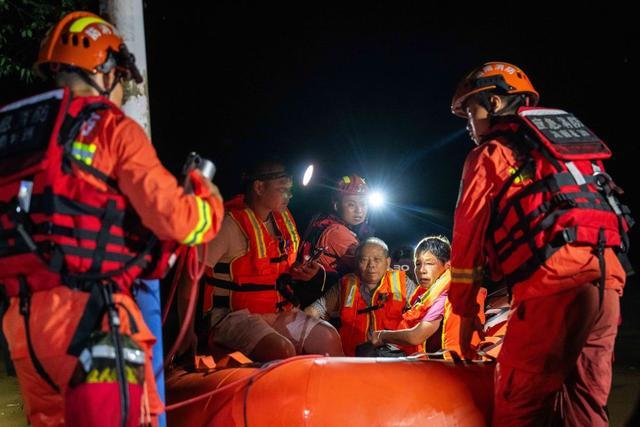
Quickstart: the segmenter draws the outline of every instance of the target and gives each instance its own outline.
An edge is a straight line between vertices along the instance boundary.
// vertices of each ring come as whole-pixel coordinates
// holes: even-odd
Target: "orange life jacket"
[[[451,274],[449,269],[446,269],[430,288],[419,287],[423,290],[415,301],[403,315],[403,319],[398,329],[409,329],[420,323],[435,301],[444,293],[448,292],[449,287],[451,280]],[[439,332],[442,328],[443,320],[438,330],[433,335],[417,346],[401,346],[402,350],[407,354],[411,354],[416,352],[433,351],[438,351],[441,347],[441,335]]]
[[[342,341],[344,351],[346,356],[355,356],[355,350],[356,346],[368,340],[369,325],[373,322],[373,330],[396,330],[402,318],[403,310],[407,302],[406,287],[406,275],[404,271],[390,270],[385,273],[380,284],[374,291],[372,295],[371,306],[367,305],[360,292],[360,279],[353,273],[343,276],[340,281],[341,303],[341,325],[339,331]]]
[[[414,306],[413,305],[417,303],[421,296],[425,294],[428,290],[429,288],[423,286],[417,285],[411,296],[409,298],[407,309],[409,309]]]
[[[276,311],[278,303],[282,300],[275,287],[277,278],[287,272],[295,261],[300,240],[294,219],[288,210],[271,213],[276,227],[277,236],[272,236],[262,222],[251,209],[242,203],[238,207],[240,199],[236,198],[227,205],[232,207],[229,211],[230,215],[247,237],[249,246],[246,254],[235,259],[230,263],[219,263],[208,271],[206,282],[211,285],[230,290],[230,308],[234,310],[247,309],[253,313],[272,313]],[[216,273],[229,274],[231,281],[222,280],[213,276]]]

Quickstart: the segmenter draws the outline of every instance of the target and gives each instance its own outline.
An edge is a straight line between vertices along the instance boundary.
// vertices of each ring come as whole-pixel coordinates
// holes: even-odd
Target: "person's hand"
[[[291,267],[290,272],[292,279],[296,281],[309,281],[319,272],[322,267],[319,263],[315,261],[303,263],[296,263]]]
[[[221,194],[217,186],[211,181],[207,178],[197,169],[196,169],[191,172],[196,175],[200,183],[206,190],[210,195],[222,201],[223,199]]]
[[[380,347],[380,346],[384,345],[383,339],[382,338],[382,334],[386,331],[382,330],[377,330],[379,331],[374,331],[373,336],[371,340],[372,345],[376,347]]]

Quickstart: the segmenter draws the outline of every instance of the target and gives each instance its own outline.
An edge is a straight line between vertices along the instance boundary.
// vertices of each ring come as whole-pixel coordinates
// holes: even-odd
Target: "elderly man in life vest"
[[[405,272],[390,270],[390,260],[388,247],[381,239],[373,237],[363,241],[356,250],[356,273],[347,274],[340,279],[339,286],[334,287],[304,310],[310,315],[323,318],[340,317],[339,331],[345,354],[349,356],[355,356],[357,345],[370,341],[376,331],[397,329],[409,296],[417,285],[407,277]]]

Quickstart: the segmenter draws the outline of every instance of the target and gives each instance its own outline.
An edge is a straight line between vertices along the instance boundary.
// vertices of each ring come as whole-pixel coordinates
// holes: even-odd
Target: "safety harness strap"
[[[541,205],[534,211],[528,215],[521,217],[518,221],[502,240],[495,242],[495,247],[497,252],[503,254],[507,252],[510,254],[520,245],[528,240],[541,231],[544,231],[555,224],[546,218],[553,217],[554,220],[572,209],[587,209],[607,212],[611,211],[606,204],[602,203],[599,204],[591,202],[577,203],[573,197],[561,197],[557,200],[553,200],[546,202]],[[527,233],[528,225],[534,223],[536,219],[542,217],[544,218],[539,225]],[[521,229],[525,234],[519,238],[514,237]]]
[[[56,224],[41,223],[34,225],[34,234],[52,234],[82,240],[86,240],[95,241],[98,237],[98,232],[88,229],[64,226]],[[10,246],[7,241],[11,239],[16,239],[20,236],[15,228],[0,230],[0,248],[3,247],[7,248]],[[109,234],[106,240],[106,243],[121,246],[125,246],[125,239],[121,236],[113,234]]]
[[[20,312],[23,317],[24,321],[25,334],[29,355],[32,363],[36,371],[45,382],[50,385],[55,392],[59,393],[60,389],[56,383],[51,378],[42,365],[36,354],[32,343],[30,331],[30,311],[31,297],[29,287],[26,278],[21,275],[18,277],[20,284],[20,292],[19,296],[20,300]]]
[[[103,284],[95,281],[87,284],[81,290],[88,292],[89,296],[82,315],[73,336],[67,349],[67,354],[78,357],[86,347],[88,341],[92,333],[100,328],[100,323],[105,312],[106,308],[102,287],[114,285]],[[129,309],[123,304],[117,304],[124,309],[127,314],[132,335],[140,331],[136,321]]]
[[[93,273],[101,271],[101,266],[105,258],[107,251],[107,243],[112,225],[116,222],[116,218],[118,211],[115,200],[109,200],[105,210],[105,214],[102,219],[102,224],[96,240],[96,248],[93,255],[92,264],[89,271]]]
[[[224,263],[220,262],[216,264],[215,264],[213,268],[214,273],[223,274],[229,275],[230,273],[230,263]]]
[[[64,151],[62,169],[67,173],[71,173],[71,163],[75,166],[105,183],[110,187],[117,190],[117,181],[97,169],[90,166],[73,156],[71,147],[83,125],[95,112],[111,108],[107,103],[92,103],[84,107],[75,117],[67,115],[62,124],[59,134],[60,139],[59,142],[63,147]]]
[[[542,179],[530,184],[508,201],[505,204],[498,213],[498,204],[502,199],[513,182],[525,168],[523,166],[515,172],[509,181],[508,181],[495,199],[498,203],[494,203],[496,215],[495,224],[501,224],[504,220],[510,209],[524,198],[536,193],[546,192],[557,193],[561,187],[576,185],[573,176],[568,172],[563,172],[549,175]],[[596,184],[596,179],[592,176],[584,176],[584,179],[587,184]]]
[[[272,258],[270,259],[270,263],[279,263],[287,260],[288,259],[288,255],[286,253],[278,257]]]
[[[98,328],[104,313],[105,308],[104,301],[100,287],[101,286],[94,282],[88,285],[89,296],[82,315],[66,352],[73,356],[78,357],[86,346],[88,340],[92,332]]]
[[[208,285],[237,292],[255,292],[264,291],[275,290],[275,285],[261,284],[256,284],[246,283],[241,285],[234,282],[224,280],[208,276],[204,276],[204,282]]]
[[[368,306],[362,309],[357,310],[357,314],[364,314],[372,312],[383,308],[385,304],[384,303],[382,304],[378,304],[370,306]]]
[[[69,153],[65,151],[65,157],[68,162],[73,163],[77,167],[83,171],[93,176],[106,184],[111,188],[116,189],[118,185],[117,180],[108,176],[101,171],[88,165],[80,160],[74,157]]]
[[[57,194],[53,194],[51,187],[44,189],[43,193],[32,197],[30,213],[36,213],[51,214],[54,212],[64,215],[85,215],[100,218],[105,215],[105,208],[94,206]],[[125,210],[118,210],[116,217],[117,221],[123,221],[125,214]]]
[[[510,287],[528,278],[533,272],[537,270],[542,262],[550,257],[563,246],[561,245],[557,246],[547,245],[535,251],[532,256],[522,263],[520,267],[513,272],[504,276],[503,281]]]
[[[599,290],[599,307],[601,307],[603,302],[604,292],[606,280],[606,265],[604,255],[605,247],[606,243],[605,232],[604,228],[600,228],[599,232],[597,248],[597,253],[600,271]]]
[[[213,308],[230,308],[230,296],[214,295],[213,298]]]

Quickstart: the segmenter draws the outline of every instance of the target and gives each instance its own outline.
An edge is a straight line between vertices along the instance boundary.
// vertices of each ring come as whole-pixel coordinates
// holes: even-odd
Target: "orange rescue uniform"
[[[582,307],[593,311],[583,315],[587,330],[583,334],[571,333],[576,324],[570,320],[581,306],[575,303],[577,295],[597,293],[596,287],[601,275],[598,258],[593,247],[569,244],[560,248],[529,277],[512,287],[512,307],[519,320],[526,319],[525,326],[515,329],[510,326],[514,319],[512,314],[499,358],[501,369],[497,369],[496,422],[502,425],[517,424],[533,414],[539,414],[549,408],[549,394],[559,391],[586,342],[597,342],[599,338],[590,336],[595,330],[595,319],[613,319],[607,314],[618,310],[618,300],[610,297],[610,293],[622,295],[625,279],[625,273],[613,250],[607,247],[603,253],[606,265],[605,296],[602,307],[594,306],[591,300]],[[503,135],[482,143],[468,155],[464,165],[460,193],[455,212],[452,251],[452,280],[448,296],[454,312],[466,319],[476,317],[480,307],[476,299],[476,294],[480,288],[486,265],[494,280],[499,280],[501,274],[487,233],[492,213],[492,205],[498,193],[523,162],[510,147],[518,127],[511,123],[510,127],[499,129]],[[607,390],[603,401],[602,393],[598,394],[594,412],[590,415],[599,420],[606,419],[604,408],[609,387],[606,380],[610,377],[610,373],[601,377],[602,384],[582,378],[586,390],[598,388]],[[591,360],[595,364],[611,365],[611,351],[615,334],[615,325],[603,325],[608,336],[606,344],[599,343],[598,360]],[[526,175],[515,179],[502,200],[508,200],[532,181]],[[470,331],[467,320],[460,325],[461,342],[466,345]],[[525,314],[524,306],[532,306],[531,311]],[[473,356],[473,346],[465,355]],[[537,317],[530,316],[535,310]],[[572,412],[581,412],[574,407]]]

